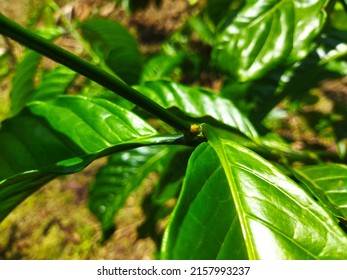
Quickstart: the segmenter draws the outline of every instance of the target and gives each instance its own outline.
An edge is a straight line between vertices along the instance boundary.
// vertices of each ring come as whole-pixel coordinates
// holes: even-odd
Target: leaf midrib
[[[247,27],[248,28],[252,27],[252,26],[257,24],[259,22],[265,20],[263,19],[274,13],[275,10],[280,9],[280,6],[284,5],[286,1],[287,2],[289,1],[287,0],[282,0],[275,4],[272,8],[268,10],[260,16],[259,16],[254,20],[249,23]],[[292,2],[291,0],[290,2]]]
[[[256,176],[260,179],[275,187],[276,189],[282,193],[292,201],[292,203],[297,204],[299,207],[304,208],[315,217],[317,218],[317,220],[321,222],[324,226],[328,232],[329,232],[333,235],[335,235],[335,232],[331,230],[331,228],[326,224],[325,220],[321,219],[322,218],[315,213],[317,212],[312,212],[312,210],[304,205],[299,204],[295,199],[295,198],[289,195],[283,190],[279,188],[271,182],[265,178],[260,176],[260,174],[252,172],[252,170],[242,165],[233,163],[234,166],[238,166],[239,167],[245,171],[252,174]]]
[[[224,168],[228,166],[228,162],[226,156],[225,150],[221,140],[217,137],[213,138],[219,143],[213,147],[219,155],[221,163],[228,181],[230,182],[229,187],[230,185],[230,189],[235,205],[237,214],[239,218],[242,231],[245,236],[246,234],[245,242],[249,259],[257,259],[255,250],[254,245],[251,241],[251,233],[246,220],[246,215],[242,214],[247,212],[245,210],[243,207],[240,196],[239,196],[235,181],[233,175],[229,170],[229,168]]]

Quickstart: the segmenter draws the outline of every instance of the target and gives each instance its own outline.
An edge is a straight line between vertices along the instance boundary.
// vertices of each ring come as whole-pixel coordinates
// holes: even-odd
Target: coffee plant
[[[160,259],[347,259],[347,233],[346,97],[339,99],[328,114],[319,114],[309,120],[307,129],[318,130],[318,137],[328,137],[335,149],[307,144],[304,148],[294,148],[291,137],[284,137],[276,126],[284,115],[301,112],[302,107],[312,105],[319,97],[313,94],[324,80],[341,78],[347,75],[347,1],[319,0],[273,0],[253,1],[209,0],[185,21],[185,25],[166,39],[157,53],[143,55],[137,41],[127,28],[111,19],[96,17],[83,21],[66,21],[64,26],[50,25],[40,29],[24,28],[0,14],[0,33],[27,47],[21,60],[16,67],[10,94],[11,112],[1,124],[0,135],[0,220],[4,219],[14,208],[52,179],[60,175],[78,172],[100,157],[107,157],[107,164],[99,170],[89,189],[89,208],[100,222],[104,242],[115,231],[114,219],[129,195],[140,187],[149,174],[155,172],[159,177],[144,204],[147,221],[138,231],[144,235],[150,235],[156,240]],[[84,47],[81,53],[75,55],[52,42],[69,33]],[[39,66],[44,56],[58,63],[47,71]],[[155,231],[157,223],[167,217],[169,221],[162,235]],[[206,85],[218,80],[221,86],[208,89]]]

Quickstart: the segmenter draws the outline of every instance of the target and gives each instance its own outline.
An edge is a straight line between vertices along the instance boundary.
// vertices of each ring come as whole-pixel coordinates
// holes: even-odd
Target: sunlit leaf
[[[211,121],[211,118],[221,124],[228,125],[239,130],[248,136],[253,137],[257,135],[256,131],[246,117],[241,114],[231,101],[218,96],[212,92],[201,88],[184,86],[180,84],[168,81],[147,82],[138,88],[144,94],[159,104],[166,108],[176,109],[175,113],[178,108],[181,113],[180,115],[183,117],[182,113],[200,122],[207,122]]]
[[[347,40],[347,32],[340,31],[330,28],[326,28],[324,32],[317,38],[317,48],[313,50],[302,60],[292,67],[278,67],[269,72],[261,79],[244,83],[231,79],[226,80],[220,93],[225,97],[230,99],[241,109],[249,114],[249,118],[255,126],[262,121],[269,112],[285,98],[292,98],[292,105],[297,104],[300,108],[302,99],[306,97],[310,89],[318,87],[322,80],[329,79],[339,78],[347,73],[347,64],[344,58],[346,55],[347,45],[343,42]]]
[[[299,178],[307,185],[316,196],[329,206],[333,213],[338,216],[346,220],[347,220],[347,166],[340,164],[321,164],[323,165],[308,166],[304,166],[296,169],[296,171],[300,176]]]
[[[228,72],[239,80],[244,81],[256,79],[265,75],[268,71],[281,64],[293,63],[305,57],[311,49],[312,42],[321,30],[325,22],[326,16],[324,10],[326,4],[326,0],[316,0],[307,2],[303,1],[289,0],[276,0],[256,1],[252,0],[246,2],[242,9],[223,30],[218,37],[213,56],[216,63],[220,68]]]
[[[42,182],[54,175],[71,173],[79,171],[97,158],[106,155],[145,145],[175,142],[180,136],[159,136],[154,129],[136,115],[105,100],[99,99],[90,99],[79,96],[62,96],[51,102],[34,101],[18,115],[3,122],[0,132],[0,201],[2,218],[28,195],[37,189]],[[10,192],[17,193],[18,200],[13,197],[5,195]]]
[[[200,145],[194,152],[189,162],[183,189],[171,221],[164,238],[162,249],[162,258],[169,259],[347,259],[347,237],[335,220],[326,209],[321,206],[297,185],[272,164],[253,152],[231,140],[222,138],[210,127],[204,126],[205,132],[208,142]]]

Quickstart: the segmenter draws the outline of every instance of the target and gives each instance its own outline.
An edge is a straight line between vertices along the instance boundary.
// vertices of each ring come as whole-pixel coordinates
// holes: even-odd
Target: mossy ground
[[[155,245],[150,239],[137,239],[137,226],[143,222],[141,203],[143,195],[149,190],[151,184],[146,183],[128,199],[124,208],[119,214],[117,218],[118,229],[107,243],[103,245],[100,244],[101,233],[99,225],[93,215],[89,212],[86,203],[87,190],[95,172],[101,164],[100,161],[94,163],[82,172],[53,180],[27,199],[10,214],[0,225],[0,259],[125,259],[154,259]]]

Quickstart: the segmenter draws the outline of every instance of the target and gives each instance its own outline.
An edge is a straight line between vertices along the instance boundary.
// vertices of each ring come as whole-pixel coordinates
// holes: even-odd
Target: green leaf
[[[329,24],[340,30],[347,30],[347,1],[345,0],[339,0],[341,1],[337,1],[337,3],[333,2],[331,3],[335,5],[334,6],[333,10],[330,11],[328,15],[329,17]]]
[[[149,172],[155,169],[156,163],[160,160],[163,155],[163,147],[152,146],[154,147],[143,147],[118,153],[110,157],[106,166],[102,167],[97,174],[94,182],[91,186],[89,192],[89,207],[92,213],[97,217],[101,224],[103,235],[103,241],[107,240],[114,231],[115,230],[114,221],[114,217],[124,204],[127,198],[135,189],[139,187],[141,183],[147,176]]]
[[[311,190],[313,194],[329,207],[335,215],[344,219],[347,220],[347,166],[340,164],[320,164],[322,165],[309,166],[305,166],[295,169],[296,173],[298,173],[300,178]]]
[[[91,186],[89,193],[89,207],[101,223],[103,234],[103,241],[108,239],[115,229],[114,222],[114,218],[117,214],[124,204],[127,198],[136,188],[140,187],[142,181],[147,177],[150,172],[154,172],[163,173],[155,187],[153,195],[153,199],[157,204],[165,202],[168,199],[173,197],[177,194],[178,190],[175,183],[184,176],[184,174],[188,157],[191,152],[191,148],[170,146],[165,147],[161,146],[153,146],[151,147],[143,147],[118,153],[111,156],[106,166],[102,167],[98,172],[96,176],[95,181]],[[174,161],[176,165],[176,169],[172,170]]]
[[[188,161],[190,156],[193,151],[190,147],[179,147],[171,147],[167,151],[165,155],[158,163],[157,167],[157,171],[160,175],[159,181],[154,187],[154,191],[152,195],[152,200],[158,205],[162,205],[170,199],[175,198],[179,191],[181,187],[186,170]]]
[[[145,64],[141,75],[141,83],[143,83],[147,81],[159,80],[165,78],[166,78],[171,74],[173,70],[183,62],[184,58],[184,57],[183,53],[179,53],[172,55],[160,54],[153,57]]]
[[[158,228],[162,228],[163,220],[167,220],[167,218],[172,212],[174,205],[182,186],[184,177],[186,171],[188,160],[193,150],[193,148],[178,146],[165,147],[166,152],[156,164],[156,171],[159,176],[159,180],[154,186],[154,191],[147,196],[143,201],[142,208],[145,215],[145,221],[138,229],[139,238],[151,237],[155,242],[159,249],[162,239],[163,230],[158,230]]]
[[[209,17],[215,25],[219,25],[217,24],[224,19],[228,14],[229,13],[232,2],[239,2],[241,1],[223,0],[208,0],[206,4],[206,11]]]
[[[81,25],[82,36],[88,41],[95,52],[106,64],[109,68],[128,84],[134,84],[138,83],[142,67],[142,60],[138,45],[135,39],[125,27],[111,20],[99,19],[90,19]]]
[[[11,64],[11,58],[8,52],[9,51],[4,51],[4,49],[1,49],[0,54],[0,78],[1,80],[7,76],[10,72]]]
[[[190,19],[188,23],[190,27],[199,37],[203,42],[207,44],[212,46],[214,42],[214,37],[215,37],[213,32],[206,22],[202,18],[198,17],[194,17]],[[231,0],[227,0],[229,1]]]
[[[212,122],[217,125],[227,125],[237,129],[246,135],[252,137],[256,137],[257,133],[245,116],[243,116],[231,101],[220,97],[210,91],[201,88],[184,86],[180,84],[168,81],[157,81],[153,82],[148,82],[139,87],[139,91],[165,108],[170,108],[181,117],[184,117],[182,113],[196,121],[201,122]]]
[[[205,134],[209,143],[204,143],[197,147],[190,159],[182,192],[168,228],[165,234],[161,253],[163,258],[168,259],[347,259],[347,237],[327,210],[319,205],[296,184],[272,164],[253,152],[231,140],[220,138],[212,128],[204,125]]]
[[[85,96],[89,98],[98,98],[105,99],[111,102],[116,104],[121,107],[125,108],[125,109],[130,111],[134,108],[134,104],[121,96],[118,95],[114,92],[90,80],[88,80],[84,85],[80,94]]]
[[[13,80],[12,84],[13,84],[10,94],[11,102],[11,110],[13,115],[16,115],[19,111],[23,109],[29,100],[34,89],[34,80],[37,68],[41,59],[41,55],[33,51],[27,50],[22,60],[16,67],[16,71]]]
[[[231,23],[225,27],[218,37],[213,53],[213,58],[216,64],[223,70],[228,72],[239,80],[242,81],[257,79],[263,76],[270,70],[281,64],[289,63],[293,63],[305,57],[311,49],[312,42],[320,32],[325,22],[326,16],[324,10],[326,0],[316,0],[308,2],[291,0],[271,0],[261,1],[249,0],[243,7],[236,17],[232,19]]]
[[[278,67],[269,72],[266,76],[258,80],[244,83],[239,82],[234,79],[228,79],[223,86],[221,93],[223,97],[231,99],[237,107],[248,113],[250,119],[252,123],[256,128],[258,123],[261,123],[266,115],[285,98],[292,98],[301,108],[302,104],[299,101],[306,97],[309,90],[313,88],[318,87],[322,80],[329,79],[339,78],[347,73],[347,65],[343,58],[347,53],[347,45],[344,43],[347,39],[347,33],[330,28],[326,28],[322,34],[317,39],[317,48],[313,50],[301,61],[294,66],[285,68]]]
[[[79,96],[60,96],[55,101],[48,102],[34,101],[18,115],[3,122],[0,132],[0,204],[4,207],[0,218],[4,218],[6,214],[26,197],[37,189],[45,179],[60,174],[65,174],[79,171],[97,158],[117,152],[145,145],[172,143],[178,142],[183,135],[162,136],[157,134],[155,130],[141,119],[132,113],[108,101],[100,99],[90,99]],[[9,193],[18,193],[18,199],[5,195]]]
[[[318,39],[317,53],[319,54],[321,60],[319,65],[327,65],[332,62],[342,60],[347,57],[347,42],[346,44],[347,36],[347,31],[341,31],[336,29],[330,28],[326,28],[325,32]],[[346,74],[346,64],[344,64],[344,69],[340,73],[342,76]]]
[[[76,73],[68,68],[64,66],[59,66],[54,69],[50,71],[44,73],[42,80],[40,84],[35,91],[33,91],[31,95],[30,100],[41,100],[41,101],[53,99],[64,93],[75,77]]]
[[[86,153],[94,153],[118,143],[139,138],[147,135],[147,136],[156,134],[155,130],[132,113],[105,100],[101,99],[90,99],[80,96],[62,96],[52,102],[34,102],[29,105],[30,111],[36,115],[44,118],[56,131],[66,135]]]
[[[2,221],[12,210],[29,196],[39,189],[45,184],[56,177],[56,175],[47,173],[39,173],[35,171],[19,174],[17,176],[10,178],[6,180],[0,180],[0,221]]]

